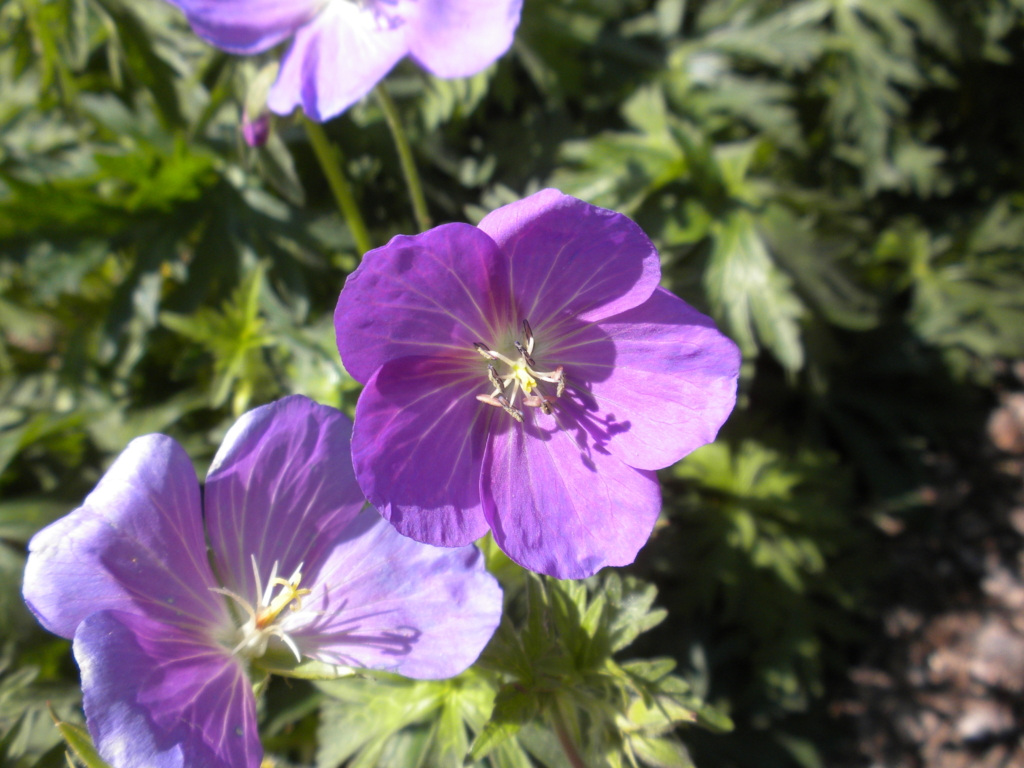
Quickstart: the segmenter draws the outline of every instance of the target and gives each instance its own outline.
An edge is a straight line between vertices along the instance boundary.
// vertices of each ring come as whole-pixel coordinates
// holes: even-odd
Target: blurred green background
[[[655,584],[668,618],[633,647],[646,656],[674,656],[700,693],[733,718],[733,733],[682,733],[699,767],[866,765],[856,721],[831,705],[851,695],[849,672],[876,651],[882,620],[906,583],[922,602],[944,591],[943,574],[905,578],[916,542],[957,540],[945,514],[966,498],[986,516],[1008,492],[985,438],[985,421],[1001,395],[1020,386],[1011,372],[1024,350],[1024,3],[1018,0],[528,0],[515,44],[501,62],[469,80],[440,81],[405,61],[386,80],[411,137],[434,222],[479,220],[487,211],[548,185],[633,217],[658,244],[666,286],[715,318],[744,351],[739,403],[718,441],[663,472],[664,516],[631,573]],[[351,412],[359,389],[340,365],[330,315],[357,252],[299,122],[275,117],[270,142],[254,150],[239,136],[240,111],[270,56],[241,60],[199,42],[173,7],[158,0],[0,0],[0,734],[28,712],[4,753],[10,765],[31,765],[57,743],[44,702],[74,720],[79,695],[68,643],[43,633],[20,603],[19,586],[26,542],[37,529],[76,506],[130,438],[159,430],[180,440],[203,472],[232,419],[249,408],[293,392]],[[372,98],[327,125],[376,244],[416,231],[398,159]],[[375,696],[357,687],[337,694],[300,685],[271,690],[264,721],[268,746],[287,762],[335,766],[347,754],[320,725]],[[363,762],[405,768],[422,764],[422,753],[395,749]],[[947,578],[970,585],[971,569],[958,566]]]

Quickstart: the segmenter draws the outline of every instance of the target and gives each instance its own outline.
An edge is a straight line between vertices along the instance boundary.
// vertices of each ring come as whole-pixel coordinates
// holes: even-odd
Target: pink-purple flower
[[[501,592],[475,548],[445,550],[425,546],[398,535],[374,510],[365,508],[349,462],[350,421],[337,411],[296,395],[248,413],[229,431],[209,471],[203,497],[191,462],[179,444],[162,434],[138,438],[127,447],[79,509],[40,532],[31,540],[24,585],[25,600],[45,627],[74,641],[73,650],[81,670],[87,724],[102,756],[116,768],[258,768],[262,757],[250,670],[269,649],[331,664],[389,670],[416,678],[443,678],[460,672],[475,660],[501,619]]]
[[[235,54],[261,53],[291,37],[295,37],[282,60],[279,76],[270,92],[268,106],[274,113],[287,114],[300,105],[313,120],[322,121],[339,114],[365,95],[407,54],[432,74],[445,78],[465,77],[485,69],[508,49],[519,21],[522,0],[170,0],[182,9],[196,33],[211,44]]]
[[[583,578],[604,566],[630,564],[649,536],[660,511],[660,492],[655,472],[713,439],[734,406],[740,357],[737,347],[705,316],[660,287],[659,253],[637,225],[624,216],[548,189],[488,214],[478,227],[450,223],[414,237],[400,236],[366,255],[341,292],[335,318],[339,350],[348,372],[366,385],[358,403],[352,445],[357,479],[366,496],[402,534],[435,545],[461,547],[491,530],[498,544],[517,564],[560,578]]]

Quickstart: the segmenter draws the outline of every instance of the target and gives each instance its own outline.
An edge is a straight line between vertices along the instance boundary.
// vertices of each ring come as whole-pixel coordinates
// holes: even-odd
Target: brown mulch
[[[937,525],[925,535],[893,530],[894,550],[904,559],[891,606],[884,615],[884,632],[873,645],[863,664],[850,672],[852,694],[830,705],[831,715],[853,719],[860,754],[874,768],[1024,768],[1024,391],[1006,392],[988,422],[987,475],[952,466],[946,468],[947,483],[939,482],[933,490]],[[1024,363],[1017,363],[1018,378],[1024,384]]]

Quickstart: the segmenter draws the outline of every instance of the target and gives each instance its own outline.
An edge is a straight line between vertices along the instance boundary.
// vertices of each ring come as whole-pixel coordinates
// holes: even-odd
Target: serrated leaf
[[[491,721],[487,723],[482,731],[478,734],[473,743],[470,752],[470,758],[475,761],[487,757],[497,748],[503,745],[510,739],[517,734],[521,727],[521,723]]]
[[[662,658],[633,660],[620,664],[621,668],[630,674],[652,683],[656,683],[675,669],[677,663],[675,659],[668,657]]]
[[[440,768],[461,768],[469,750],[469,743],[465,723],[458,702],[449,697],[442,706],[435,733],[433,757],[432,763]]]
[[[320,768],[334,768],[358,753],[365,755],[364,761],[372,765],[385,747],[387,740],[407,725],[424,719],[440,707],[445,690],[444,683],[411,681],[395,677],[373,680],[358,678],[335,682],[322,682],[317,685],[328,697],[321,706],[317,763]]]
[[[425,130],[429,132],[436,130],[439,126],[454,119],[464,119],[470,116],[487,93],[490,81],[496,70],[496,66],[491,66],[470,77],[449,79],[444,79],[428,75],[420,107]]]
[[[803,314],[803,304],[792,290],[790,278],[775,265],[751,215],[745,211],[737,211],[713,227],[714,243],[711,256],[704,276],[704,285],[716,314],[725,320],[727,328],[739,344],[745,355],[754,355],[760,343],[767,347],[787,370],[794,372],[803,367],[804,357],[799,320]]]
[[[759,227],[776,258],[785,266],[807,298],[829,321],[839,326],[856,330],[869,330],[879,323],[879,300],[853,281],[840,263],[841,245],[834,240],[827,240],[812,229],[812,222],[808,220],[801,221],[789,210],[779,205],[770,205],[759,219]]]
[[[653,585],[644,583],[634,579],[627,579],[623,586],[622,596],[617,603],[613,604],[612,617],[609,624],[609,633],[612,652],[616,652],[628,646],[641,634],[663,621],[667,613],[664,609],[650,610],[657,595],[657,589]]]
[[[121,45],[131,72],[153,95],[166,126],[170,128],[184,127],[185,123],[174,82],[174,73],[170,66],[155,52],[150,33],[131,7],[125,5],[119,0],[97,0],[117,26]]]
[[[501,689],[496,696],[491,718],[474,740],[470,753],[472,759],[477,760],[484,758],[494,749],[516,734],[521,727],[539,712],[539,704],[534,693],[509,685]]]

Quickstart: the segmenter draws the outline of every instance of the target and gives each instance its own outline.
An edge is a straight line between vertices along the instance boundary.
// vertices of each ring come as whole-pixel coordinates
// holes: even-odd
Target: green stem
[[[397,108],[387,91],[382,81],[374,90],[394,140],[409,193],[417,226],[422,233],[431,227],[431,222],[419,175],[416,166],[412,151]]]
[[[341,212],[355,241],[360,257],[374,246],[349,184],[342,171],[342,156],[340,151],[330,143],[321,125],[303,115],[303,121],[307,135],[312,145],[318,160],[331,188]]]
[[[571,736],[559,702],[555,700],[551,707],[551,716],[554,729],[559,742],[569,761],[573,768],[587,768],[587,765],[580,754]]]

